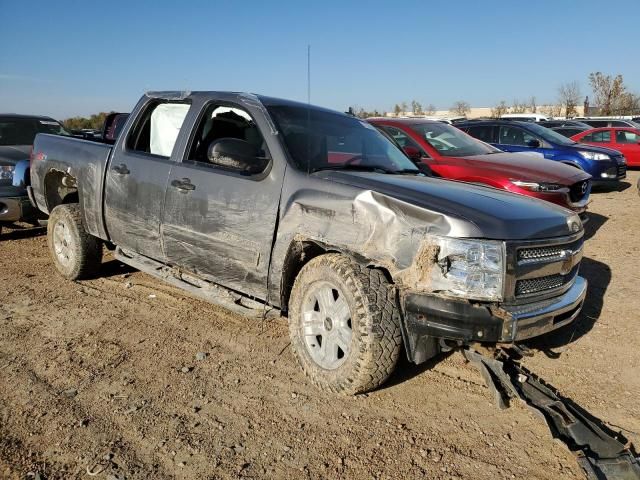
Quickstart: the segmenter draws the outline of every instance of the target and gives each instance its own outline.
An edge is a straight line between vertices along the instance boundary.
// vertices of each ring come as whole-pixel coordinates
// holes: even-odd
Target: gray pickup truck
[[[144,95],[126,121],[114,144],[39,134],[36,139],[32,159],[32,195],[40,211],[49,214],[48,241],[55,267],[67,278],[76,280],[97,274],[104,246],[114,248],[117,259],[201,296],[248,315],[281,314],[288,317],[292,348],[304,372],[321,388],[341,393],[359,393],[378,387],[391,375],[403,346],[410,361],[420,363],[444,351],[475,344],[509,344],[552,331],[575,320],[586,294],[586,281],[577,274],[583,250],[583,226],[574,213],[545,202],[489,188],[428,177],[372,126],[354,117],[310,105],[250,94],[213,92],[157,92]]]

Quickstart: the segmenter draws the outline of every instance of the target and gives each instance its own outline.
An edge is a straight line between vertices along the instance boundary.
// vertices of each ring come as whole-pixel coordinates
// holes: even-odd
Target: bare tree
[[[622,98],[620,107],[618,113],[622,115],[632,115],[640,113],[640,96],[636,94],[630,93],[626,93]]]
[[[400,116],[401,110],[402,112],[401,106],[399,104],[395,104],[394,109],[394,113],[396,117]]]
[[[500,117],[508,112],[509,108],[504,100],[502,100],[495,106],[491,109],[491,116],[494,118],[500,118]]]
[[[514,99],[510,110],[511,113],[525,113],[527,110],[528,105],[524,102],[521,103],[518,99]]]
[[[408,111],[408,107],[407,103],[403,101],[400,105],[400,106],[402,113],[403,114],[407,112]]]
[[[545,105],[547,106],[540,107],[539,110],[541,113],[549,117],[557,117],[562,116],[563,106],[561,105]]]
[[[533,113],[537,113],[537,105],[536,98],[535,96],[531,96],[529,100],[529,104],[528,106],[532,114]]]
[[[580,86],[578,81],[571,82],[562,84],[558,89],[559,101],[560,107],[565,109],[565,116],[569,118],[577,115],[577,107],[581,97]]]
[[[416,115],[422,115],[423,113],[422,107],[421,103],[415,100],[412,100],[411,102],[411,106],[413,114]]]
[[[465,101],[461,100],[455,102],[454,103],[450,109],[450,111],[458,115],[464,116],[466,113],[470,112],[471,108],[469,103]]]
[[[614,77],[598,72],[594,72],[589,75],[589,80],[595,99],[595,104],[599,107],[601,115],[611,115],[616,113],[620,109],[623,102],[626,91],[622,75],[618,75]]]
[[[429,104],[426,108],[425,112],[427,115],[431,115],[435,114],[436,110],[436,108],[433,104]]]

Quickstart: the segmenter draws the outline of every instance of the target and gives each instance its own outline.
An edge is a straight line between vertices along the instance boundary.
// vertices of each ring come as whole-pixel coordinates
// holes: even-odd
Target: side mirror
[[[408,145],[403,147],[403,150],[406,156],[413,161],[419,162],[420,161],[422,157],[422,153],[421,152],[418,148],[413,146]]]
[[[210,162],[214,164],[235,169],[249,174],[262,172],[267,165],[268,159],[261,157],[259,149],[254,145],[244,140],[235,138],[221,138],[212,142],[208,148],[207,157]]]
[[[527,146],[531,148],[538,148],[540,147],[540,143],[539,140],[536,139],[532,139],[527,142]]]

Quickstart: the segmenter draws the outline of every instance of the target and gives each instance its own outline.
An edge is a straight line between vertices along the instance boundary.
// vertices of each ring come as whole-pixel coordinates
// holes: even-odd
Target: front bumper
[[[592,181],[593,185],[598,186],[607,185],[613,182],[617,182],[626,178],[627,170],[627,162],[620,157],[620,160],[616,163],[598,173],[593,175]]]
[[[24,188],[10,186],[0,188],[0,222],[6,223],[10,223],[23,220],[30,220],[35,216],[36,212],[30,201]]]
[[[457,341],[467,344],[472,342],[511,343],[538,336],[547,333],[570,323],[578,316],[586,296],[587,282],[584,278],[578,276],[570,289],[558,297],[519,305],[495,305],[478,303],[474,304],[467,301],[431,295],[417,294],[408,294],[403,297],[404,329],[405,339],[409,349],[418,348],[422,343],[420,338],[439,338]],[[409,351],[410,358],[414,360],[421,357]]]

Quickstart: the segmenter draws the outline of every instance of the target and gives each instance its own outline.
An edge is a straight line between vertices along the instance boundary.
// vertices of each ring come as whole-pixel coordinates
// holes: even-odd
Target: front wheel
[[[290,301],[289,325],[292,348],[305,374],[321,389],[343,394],[358,394],[377,388],[386,381],[395,368],[402,345],[399,314],[396,304],[395,292],[381,271],[365,267],[340,254],[326,254],[313,259],[302,268],[294,283]]]
[[[54,208],[50,215],[47,227],[47,236],[48,244],[55,267],[66,279],[77,280],[87,278],[95,274],[99,267],[102,257],[102,242],[87,232],[82,221],[80,206],[76,204],[63,204]]]

